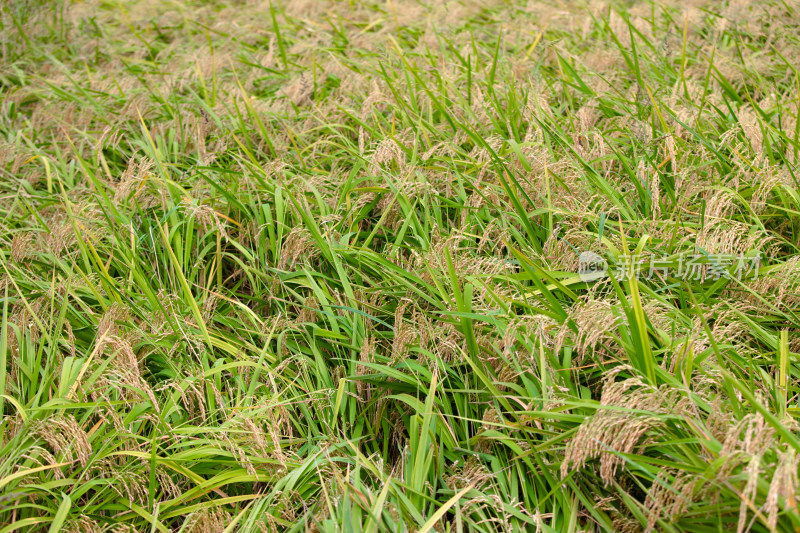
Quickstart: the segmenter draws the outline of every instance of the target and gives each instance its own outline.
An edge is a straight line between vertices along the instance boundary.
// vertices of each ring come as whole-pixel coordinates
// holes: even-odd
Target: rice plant
[[[795,0],[550,2],[546,0],[274,0],[270,1],[8,0],[0,9],[0,532],[269,532],[278,531],[799,532],[800,395],[800,4]]]

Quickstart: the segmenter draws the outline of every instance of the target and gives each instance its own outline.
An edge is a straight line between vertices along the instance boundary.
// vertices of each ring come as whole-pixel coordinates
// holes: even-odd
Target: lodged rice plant
[[[122,532],[429,531],[636,532],[798,532],[800,305],[800,4],[793,0],[551,2],[544,0],[275,0],[271,1],[8,0],[0,8],[0,531]]]

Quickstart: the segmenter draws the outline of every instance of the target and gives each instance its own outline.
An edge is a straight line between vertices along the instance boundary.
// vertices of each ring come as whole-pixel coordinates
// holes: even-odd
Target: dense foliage
[[[47,2],[6,1],[0,11],[0,531],[226,531],[798,531],[800,292],[800,121],[800,7],[795,0],[610,4],[506,0],[201,2],[92,0]],[[607,261],[611,275],[588,281],[578,274],[580,253],[590,251]]]

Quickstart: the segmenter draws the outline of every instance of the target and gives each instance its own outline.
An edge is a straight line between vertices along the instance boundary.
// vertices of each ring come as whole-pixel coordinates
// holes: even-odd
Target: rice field
[[[8,0],[0,4],[0,532],[398,532],[800,532],[798,472],[800,443],[800,4],[795,0],[656,1],[434,0],[212,0]]]

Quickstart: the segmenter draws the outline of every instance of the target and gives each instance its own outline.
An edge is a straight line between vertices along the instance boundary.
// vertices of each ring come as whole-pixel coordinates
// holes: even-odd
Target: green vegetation
[[[798,497],[800,353],[800,74],[800,6],[795,0],[613,4],[466,0],[155,2],[18,0],[0,9],[0,531],[141,532],[359,531],[714,532],[800,531]],[[581,251],[597,252],[615,270],[633,272],[625,257],[642,255],[645,275],[586,281],[576,272]],[[725,256],[761,265],[745,277],[720,262]],[[695,256],[702,266],[690,275],[680,271]],[[650,260],[665,266],[650,276]]]

